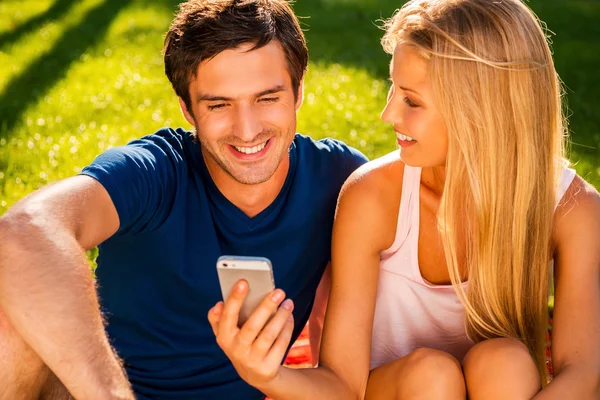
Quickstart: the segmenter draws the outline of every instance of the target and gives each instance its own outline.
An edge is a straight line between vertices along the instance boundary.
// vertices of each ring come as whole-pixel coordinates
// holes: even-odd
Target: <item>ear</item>
[[[182,113],[187,122],[188,122],[193,126],[195,127],[195,121],[192,115],[189,111],[184,101],[181,97],[178,97],[179,102]]]
[[[295,107],[296,111],[300,108],[303,102],[304,96],[304,76],[303,76],[299,84],[298,91],[298,95],[296,101]]]

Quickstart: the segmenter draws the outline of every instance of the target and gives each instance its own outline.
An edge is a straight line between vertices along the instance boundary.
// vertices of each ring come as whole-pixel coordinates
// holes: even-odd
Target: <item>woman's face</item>
[[[439,112],[434,104],[427,60],[417,53],[414,47],[400,44],[395,50],[390,68],[390,75],[392,84],[388,96],[388,102],[381,115],[382,120],[393,125],[400,148],[400,156],[403,162],[410,166],[429,167],[444,166],[448,149],[448,137],[446,127]]]

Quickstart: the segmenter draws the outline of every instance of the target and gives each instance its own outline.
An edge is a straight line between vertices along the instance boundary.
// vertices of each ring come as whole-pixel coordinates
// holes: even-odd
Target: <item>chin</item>
[[[238,182],[247,185],[255,185],[264,183],[268,181],[273,176],[275,171],[269,172],[258,173],[257,174],[255,170],[253,173],[247,173],[229,174]]]
[[[446,159],[439,160],[435,160],[430,158],[410,156],[407,156],[400,151],[400,160],[406,165],[413,167],[429,168],[440,167],[446,167]]]
[[[248,177],[244,176],[240,177],[234,177],[235,180],[240,183],[246,185],[258,185],[266,182],[270,179],[272,175],[268,177]]]
[[[403,154],[401,150],[400,152],[400,160],[406,165],[413,167],[422,167],[427,166],[422,163],[423,160],[419,160],[418,158],[412,157],[408,157]]]

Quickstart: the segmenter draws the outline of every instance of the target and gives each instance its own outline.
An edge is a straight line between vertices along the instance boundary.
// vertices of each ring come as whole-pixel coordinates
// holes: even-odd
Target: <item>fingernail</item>
[[[282,305],[280,306],[289,311],[292,311],[293,309],[293,301],[290,299],[286,299],[282,304]]]
[[[283,299],[284,295],[283,291],[279,290],[276,290],[272,295],[272,301],[276,302],[277,303]]]
[[[245,281],[241,281],[237,284],[236,289],[237,291],[241,293],[245,292],[247,287],[247,283]]]

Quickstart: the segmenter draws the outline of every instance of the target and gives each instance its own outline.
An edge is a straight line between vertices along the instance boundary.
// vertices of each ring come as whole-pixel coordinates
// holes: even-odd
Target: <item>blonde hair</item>
[[[466,309],[466,324],[469,337],[476,342],[491,338],[506,337],[519,339],[527,346],[546,385],[545,340],[548,318],[549,261],[552,257],[551,236],[557,186],[562,167],[566,126],[561,104],[562,90],[542,24],[528,7],[519,0],[413,0],[404,5],[386,24],[386,33],[382,41],[385,50],[392,55],[398,44],[414,46],[429,62],[429,71],[436,105],[446,125],[449,143],[446,165],[446,178],[438,219],[451,280]],[[457,236],[464,233],[466,245],[466,266],[469,276],[468,290],[462,288],[457,256]]]

